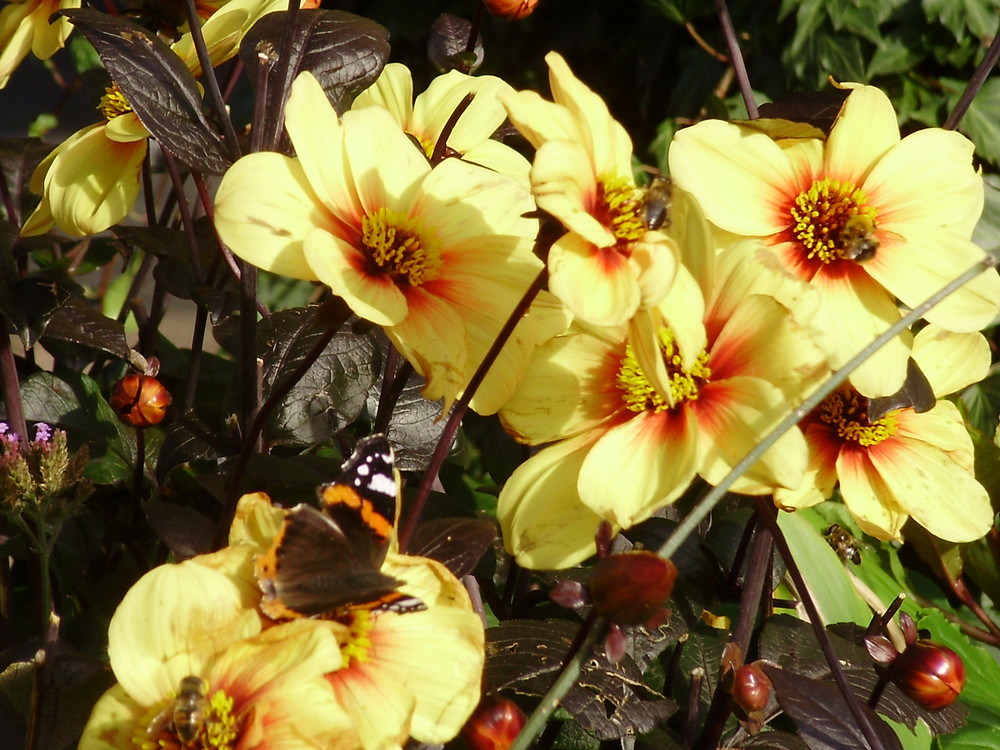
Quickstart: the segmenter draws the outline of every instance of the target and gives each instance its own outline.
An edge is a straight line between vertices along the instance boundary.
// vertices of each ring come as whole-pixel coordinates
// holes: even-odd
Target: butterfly
[[[381,571],[394,530],[400,482],[391,447],[384,435],[375,435],[361,441],[344,466],[338,480],[319,488],[320,510],[308,504],[299,504],[288,512],[268,552],[255,559],[255,575],[262,594],[261,611],[270,618],[278,620],[308,617],[345,620],[356,610],[386,610],[401,613],[423,610],[426,606],[418,599],[397,591],[403,582]]]

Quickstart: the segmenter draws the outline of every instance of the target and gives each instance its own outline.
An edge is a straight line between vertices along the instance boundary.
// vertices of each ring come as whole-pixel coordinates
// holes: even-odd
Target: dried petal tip
[[[172,396],[156,378],[144,375],[130,374],[115,383],[108,402],[122,421],[140,429],[160,423],[165,417],[167,408],[172,401]]]
[[[461,735],[467,746],[472,750],[506,750],[512,743],[524,725],[525,719],[523,714],[516,704],[505,698],[494,696],[488,696],[483,699],[462,730]]]
[[[891,666],[892,678],[904,693],[920,705],[931,710],[942,709],[955,701],[963,689],[965,678],[964,664],[959,656],[947,647],[929,640],[921,639],[908,646],[893,662]]]
[[[664,605],[672,590],[677,572],[674,564],[648,551],[635,551],[626,553],[612,554],[598,561],[589,583],[592,603],[599,613],[613,622],[622,625],[636,625],[658,620],[663,613]]]
[[[508,20],[519,20],[525,18],[533,13],[539,0],[483,0],[485,6],[492,15]]]

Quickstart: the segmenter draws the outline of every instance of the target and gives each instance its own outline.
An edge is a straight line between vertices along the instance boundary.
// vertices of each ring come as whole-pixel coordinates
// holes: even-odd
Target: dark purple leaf
[[[192,73],[176,54],[154,34],[127,19],[85,8],[61,11],[95,48],[110,76],[119,88],[145,128],[155,137],[164,148],[190,167],[206,174],[222,174],[231,163],[218,128],[205,115],[200,91]]]
[[[460,518],[446,518],[426,521],[420,524],[413,536],[408,549],[409,554],[428,557],[444,564],[457,578],[471,573],[482,556],[497,537],[497,530],[494,522],[482,519]]]
[[[287,86],[303,71],[309,71],[315,76],[338,114],[347,109],[355,96],[373,83],[381,72],[389,53],[388,31],[376,22],[344,11],[321,9],[298,10],[288,66]],[[245,66],[252,85],[258,88],[262,82],[266,91],[257,91],[257,95],[266,97],[262,107],[266,122],[254,124],[268,134],[279,133],[281,129],[286,81],[281,78],[282,66],[279,61],[288,24],[287,10],[265,15],[252,27],[241,42],[239,56]]]
[[[778,119],[811,124],[828,134],[840,112],[849,92],[845,90],[836,90],[816,92],[801,92],[789,95],[773,102],[762,104],[759,109],[760,117]]]
[[[773,685],[776,699],[783,710],[793,721],[801,737],[811,750],[853,750],[868,746],[863,735],[838,688],[834,684],[801,676],[770,665],[762,664],[763,668]],[[885,722],[870,709],[862,704],[861,709],[868,717],[884,750],[903,750],[898,738]]]
[[[167,546],[176,561],[181,561],[212,550],[215,527],[209,519],[197,511],[180,505],[155,500],[144,503],[143,507],[148,523],[156,534]]]
[[[466,52],[471,31],[471,21],[449,13],[443,13],[434,22],[427,45],[428,57],[435,66],[444,72],[455,69],[467,74],[472,73],[480,66],[484,58],[484,50],[481,37],[477,36],[473,49]]]
[[[629,657],[613,665],[599,647],[585,662],[577,683],[561,700],[563,706],[583,728],[602,739],[616,739],[648,731],[668,718],[676,709],[676,704],[644,684],[641,673]],[[540,696],[546,692],[562,663],[579,628],[579,624],[560,620],[531,621],[527,620],[511,620],[487,631],[487,674],[491,684],[497,689],[508,688],[525,695]]]
[[[75,294],[63,304],[55,309],[44,331],[44,338],[56,339],[106,352],[124,360],[128,360],[129,352],[124,326],[120,323],[106,316],[93,304]]]

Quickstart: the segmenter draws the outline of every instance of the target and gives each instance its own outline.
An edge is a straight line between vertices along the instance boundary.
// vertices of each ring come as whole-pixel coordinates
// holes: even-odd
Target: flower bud
[[[497,696],[486,696],[480,703],[462,730],[462,738],[471,750],[507,750],[524,725],[525,719],[520,709],[510,700]]]
[[[162,421],[166,413],[166,409],[172,401],[172,396],[156,378],[144,375],[130,374],[115,383],[108,402],[122,421],[137,428],[144,428],[157,424]]]
[[[533,13],[539,0],[483,0],[486,9],[493,15],[508,20],[520,20],[527,17]]]
[[[664,609],[664,605],[672,590],[677,572],[674,564],[648,551],[633,551],[626,553],[612,554],[599,560],[589,581],[591,600],[598,613],[619,625],[633,625],[655,621]]]
[[[947,647],[929,640],[921,639],[908,646],[891,664],[891,677],[904,693],[913,700],[927,709],[936,710],[946,707],[955,701],[963,689],[965,678],[964,664],[959,656]]]
[[[769,679],[760,667],[755,664],[746,664],[737,668],[734,672],[733,684],[730,690],[730,694],[736,704],[748,714],[755,711],[763,711],[767,706],[772,687]]]

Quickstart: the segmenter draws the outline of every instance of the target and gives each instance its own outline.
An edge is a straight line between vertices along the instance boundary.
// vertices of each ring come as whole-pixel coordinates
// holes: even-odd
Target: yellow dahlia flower
[[[530,173],[531,185],[538,207],[559,219],[569,231],[553,244],[548,256],[549,288],[579,320],[596,325],[623,325],[640,307],[650,307],[663,299],[675,274],[677,249],[672,240],[660,231],[648,231],[643,219],[643,191],[636,187],[632,174],[632,144],[627,132],[610,114],[603,100],[575,77],[561,56],[554,52],[547,54],[553,102],[544,101],[535,91],[498,93],[512,122],[537,150]]]
[[[479,701],[484,655],[483,623],[474,612],[464,586],[441,564],[427,558],[398,554],[394,540],[380,571],[404,582],[399,591],[420,599],[427,609],[403,614],[389,611],[352,610],[349,623],[324,621],[319,623],[335,635],[341,647],[342,661],[325,676],[339,705],[350,718],[352,726],[341,734],[339,747],[364,749],[401,748],[409,736],[423,743],[441,744],[455,737]],[[266,495],[258,494],[241,497],[229,542],[246,543],[260,555],[268,549],[286,511],[272,507]]]
[[[500,493],[498,514],[507,548],[526,568],[561,568],[577,563],[594,553],[594,530],[602,518],[618,528],[630,527],[678,498],[696,475],[716,483],[780,421],[824,368],[823,356],[788,308],[771,296],[790,281],[776,277],[763,249],[745,242],[722,253],[707,295],[683,265],[666,300],[628,327],[594,329],[575,323],[570,331],[537,348],[517,393],[498,415],[517,440],[530,444],[553,443],[517,468]],[[801,433],[793,429],[733,486],[738,493],[769,494],[776,487],[799,487],[806,464],[806,446]]]
[[[262,621],[254,606],[247,607],[247,588],[222,570],[252,570],[251,548],[244,546],[151,570],[130,589],[114,614],[109,630],[109,657],[118,682],[97,702],[79,743],[80,750],[105,750],[155,746],[172,750],[319,749],[349,747],[340,740],[350,729],[350,720],[337,702],[324,674],[341,666],[343,659],[335,636],[313,620],[290,623],[262,631]]]
[[[695,196],[710,222],[730,236],[761,238],[771,246],[791,272],[815,286],[821,294],[816,326],[832,367],[839,367],[900,318],[898,303],[913,307],[985,256],[968,238],[983,208],[984,183],[972,164],[973,144],[960,134],[939,129],[924,129],[901,139],[893,107],[883,92],[871,86],[853,87],[826,141],[815,138],[773,140],[756,125],[707,120],[679,132],[670,147],[669,164],[675,183]],[[925,319],[946,329],[961,332],[975,331],[992,321],[1000,306],[1000,275],[991,268],[931,310]],[[905,377],[910,338],[902,335],[881,349],[852,375],[851,382],[864,395],[875,397],[896,393]]]
[[[910,407],[895,409],[875,421],[868,417],[869,400],[848,385],[831,394],[801,424],[810,449],[809,468],[804,485],[794,490],[778,488],[774,501],[788,510],[812,505],[830,497],[838,481],[843,501],[863,531],[879,539],[900,539],[902,526],[910,517],[937,537],[952,542],[968,542],[982,537],[993,526],[994,516],[990,498],[973,471],[974,448],[962,417],[954,403],[941,399],[929,412],[917,413]],[[930,324],[914,337],[913,356],[939,398],[982,379],[989,369],[991,356],[988,343],[980,333],[953,334]]]
[[[394,345],[426,379],[425,398],[445,400],[445,409],[464,388],[503,324],[542,267],[530,250],[538,223],[522,216],[534,207],[529,194],[514,179],[458,159],[447,159],[432,169],[385,108],[367,107],[346,112],[341,123],[315,78],[307,72],[296,78],[286,109],[286,127],[297,154],[296,159],[269,152],[247,155],[225,174],[216,196],[216,223],[223,240],[242,258],[273,273],[323,282],[359,315],[383,327]],[[480,413],[494,412],[512,391],[535,336],[523,321],[471,404]]]
[[[81,7],[81,0],[10,0],[0,13],[0,89],[5,87],[14,71],[30,51],[38,58],[44,60],[52,56],[57,50],[62,48],[72,28],[66,18],[60,18],[49,24],[51,14],[61,10]]]

